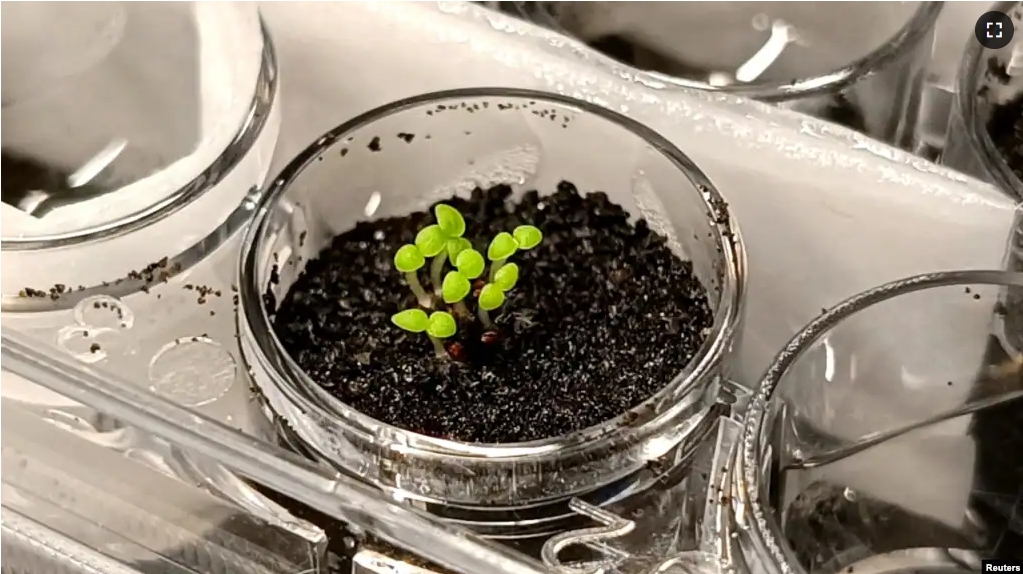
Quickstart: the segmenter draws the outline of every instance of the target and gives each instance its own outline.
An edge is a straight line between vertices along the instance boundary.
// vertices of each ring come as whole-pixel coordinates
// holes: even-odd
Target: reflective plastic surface
[[[543,574],[543,568],[521,555],[477,539],[465,531],[438,522],[427,515],[386,500],[380,491],[312,464],[292,454],[146,391],[133,381],[87,369],[51,347],[4,327],[2,356],[5,379],[9,374],[38,383],[34,392],[48,397],[47,403],[64,402],[66,408],[78,407],[105,421],[118,421],[118,428],[133,429],[113,437],[134,433],[166,443],[186,461],[213,460],[237,475],[256,482],[333,519],[332,525],[345,527],[354,540],[335,540],[351,554],[363,539],[371,538],[461,574],[476,574],[478,564],[488,564],[489,571],[502,574]],[[3,450],[30,454],[32,459],[12,459],[17,472],[4,474],[4,485],[28,472],[49,473],[52,466],[63,472],[46,484],[38,474],[20,485],[44,495],[63,496],[64,509],[82,507],[80,518],[94,517],[109,528],[127,528],[131,534],[159,511],[193,531],[189,538],[166,538],[168,532],[163,526],[152,529],[153,540],[145,539],[142,546],[156,554],[185,551],[185,558],[207,572],[248,572],[210,556],[203,545],[212,534],[241,525],[240,519],[216,512],[217,505],[247,517],[258,507],[257,518],[268,517],[286,531],[303,533],[284,540],[293,542],[274,547],[265,528],[250,532],[257,546],[245,545],[237,531],[226,543],[240,543],[248,555],[230,557],[261,556],[260,565],[273,556],[309,560],[307,538],[321,540],[308,522],[291,518],[280,506],[258,498],[243,505],[233,500],[216,500],[206,487],[218,490],[213,481],[199,482],[201,489],[160,476],[150,457],[125,457],[109,444],[88,439],[111,439],[67,426],[63,415],[54,419],[61,429],[40,418],[31,424],[59,437],[18,450],[21,440],[38,440],[40,430],[25,437],[4,417]],[[210,502],[194,506],[165,504],[173,492],[188,497],[207,498]],[[43,507],[21,506],[19,512],[37,522],[46,517]],[[199,547],[190,553],[175,546],[168,549],[161,541],[180,543],[194,540]],[[55,530],[64,538],[74,538],[78,531],[50,527],[39,536]],[[5,416],[9,404],[21,409],[25,402],[4,397]],[[124,518],[125,523],[110,521],[111,511]],[[121,564],[142,564],[130,554]],[[3,497],[4,508],[22,499]],[[99,539],[92,547],[102,549],[107,542]],[[33,464],[35,459],[49,461],[49,466]],[[110,508],[94,506],[110,499]],[[88,509],[102,510],[101,514],[84,514]],[[116,476],[126,482],[103,482]],[[82,480],[92,485],[92,490],[81,487]],[[145,489],[160,485],[155,495]],[[118,474],[123,460],[126,474]],[[261,547],[275,552],[259,554]],[[282,570],[270,567],[274,574]]]
[[[966,271],[922,275],[879,287],[837,305],[809,325],[780,353],[756,391],[736,451],[729,494],[734,499],[726,510],[732,534],[724,539],[747,564],[765,561],[768,572],[837,572],[890,560],[891,571],[947,568],[951,562],[961,569],[974,569],[982,558],[1023,558],[1023,470],[1018,455],[1023,437],[1023,358],[999,340],[999,292],[1007,286],[1023,286],[1023,274],[994,271]]]
[[[499,5],[539,24],[566,33],[610,57],[641,70],[635,76],[648,84],[730,92],[774,103],[844,125],[895,145],[908,146],[913,144],[923,78],[931,51],[935,22],[942,6],[937,2],[851,2],[820,4],[781,2],[655,2],[503,2]]]
[[[278,84],[275,57],[254,4],[97,2],[65,9],[65,4],[26,3],[3,5],[3,154],[2,253],[8,271],[1,279],[4,311],[67,308],[88,295],[132,292],[159,283],[185,269],[220,245],[247,217],[237,211],[253,187],[262,182],[277,135],[278,115],[272,113]]]

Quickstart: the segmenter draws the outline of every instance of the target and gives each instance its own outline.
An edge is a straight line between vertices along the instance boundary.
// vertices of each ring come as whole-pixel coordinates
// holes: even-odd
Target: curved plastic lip
[[[937,1],[924,2],[902,28],[883,44],[867,55],[831,72],[812,77],[783,82],[760,81],[726,86],[715,86],[705,83],[632,67],[594,50],[571,36],[546,13],[541,16],[544,26],[566,36],[582,50],[593,54],[595,62],[619,71],[627,70],[632,78],[647,85],[662,88],[683,88],[726,93],[772,103],[776,103],[838,91],[854,83],[898,58],[904,50],[920,42],[931,31],[943,7],[943,2]]]
[[[262,61],[252,101],[244,120],[235,135],[218,157],[202,172],[186,184],[150,206],[126,216],[84,229],[54,234],[25,237],[4,237],[0,246],[3,251],[27,251],[68,247],[118,237],[148,226],[173,214],[189,204],[217,185],[247,153],[262,132],[278,87],[276,54],[267,27],[261,18],[260,23],[264,45],[261,54]]]
[[[844,320],[866,308],[900,296],[933,288],[967,284],[972,285],[982,284],[1009,287],[1023,287],[1023,273],[998,270],[942,271],[918,275],[884,284],[848,298],[812,321],[793,337],[774,359],[754,391],[739,439],[733,474],[733,496],[737,498],[734,507],[745,529],[749,532],[759,560],[770,565],[769,573],[808,574],[797,559],[772,511],[760,501],[766,497],[770,485],[765,482],[762,466],[770,435],[769,423],[771,418],[768,412],[771,399],[790,368],[814,342]]]
[[[258,358],[292,374],[316,394],[313,401],[286,376],[272,372],[274,382],[288,387],[290,397],[304,399],[302,407],[328,420],[357,425],[352,430],[362,435],[392,442],[391,446],[404,454],[430,459],[484,459],[507,462],[523,461],[552,456],[567,457],[598,446],[633,442],[660,431],[667,421],[690,406],[691,402],[677,399],[693,396],[697,386],[711,378],[735,338],[744,299],[747,270],[746,256],[737,225],[717,189],[691,159],[665,138],[645,125],[607,108],[568,96],[539,90],[497,87],[478,87],[431,92],[395,101],[364,113],[326,132],[293,159],[273,181],[257,207],[253,223],[247,230],[242,246],[239,274],[239,330],[252,333]],[[272,328],[271,321],[261,301],[262,288],[258,283],[258,248],[267,231],[272,211],[302,171],[326,150],[352,132],[381,118],[434,101],[481,97],[504,97],[542,101],[576,108],[615,124],[645,141],[676,166],[703,195],[708,217],[712,219],[713,239],[720,248],[724,267],[719,301],[709,336],[689,365],[660,391],[633,410],[669,402],[673,405],[655,418],[634,427],[629,425],[627,413],[598,425],[554,438],[516,443],[489,444],[460,442],[426,436],[386,424],[356,411],[320,389],[287,354]]]
[[[983,167],[995,185],[1019,199],[1023,199],[1023,182],[1017,177],[995,145],[988,132],[987,127],[978,110],[978,97],[977,81],[986,70],[984,55],[989,51],[977,42],[970,41],[957,71],[956,94],[957,110],[966,127],[965,136],[971,149],[977,153]],[[1009,14],[1016,8],[1021,7],[1021,2],[1009,2],[996,3],[991,9]]]

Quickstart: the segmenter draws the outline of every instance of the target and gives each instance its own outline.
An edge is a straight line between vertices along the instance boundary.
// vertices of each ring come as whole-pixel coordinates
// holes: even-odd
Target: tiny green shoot
[[[428,308],[432,307],[432,299],[420,282],[418,278],[418,270],[422,268],[425,264],[425,257],[421,250],[415,245],[406,244],[399,249],[394,258],[395,267],[404,274],[408,285],[415,295],[420,306]]]
[[[448,258],[451,261],[456,261],[458,256],[464,251],[472,248],[471,243],[466,239],[460,237],[448,240],[446,249]]]
[[[482,275],[485,269],[485,262],[483,256],[477,250],[469,248],[463,251],[454,259],[455,267],[468,279],[475,279]]]
[[[418,309],[409,309],[399,312],[391,317],[392,323],[404,330],[414,333],[420,333],[426,331],[429,325],[429,319],[425,311]]]
[[[504,293],[514,288],[518,281],[519,277],[519,268],[517,264],[513,263],[508,263],[499,269],[494,278],[494,284],[498,286]]]
[[[542,240],[542,232],[536,227],[529,225],[520,225],[513,230],[512,236],[516,241],[520,250],[529,250],[537,246]]]
[[[510,233],[504,232],[500,232],[491,242],[487,251],[487,258],[491,261],[490,274],[490,281],[493,281],[495,274],[518,249],[518,243]]]
[[[428,325],[426,329],[427,334],[434,346],[435,351],[438,357],[443,358],[449,358],[441,340],[453,337],[457,330],[457,324],[453,316],[449,313],[442,311],[436,311],[431,314],[428,319]]]
[[[425,257],[435,257],[445,249],[447,239],[444,235],[439,225],[429,225],[418,232],[415,241],[415,245]]]
[[[497,309],[505,302],[505,294],[499,286],[493,283],[487,283],[481,290],[478,300],[478,316],[483,325],[487,328],[492,328],[493,324],[489,316],[489,312]]]
[[[498,234],[492,241],[488,249],[487,256],[492,261],[489,278],[494,283],[497,274],[511,256],[520,250],[529,250],[537,246],[542,240],[542,232],[536,227],[529,225],[522,225],[515,228],[511,234],[504,232]]]
[[[445,204],[438,204],[434,209],[434,213],[439,227],[448,238],[457,238],[462,237],[466,228],[466,224],[462,215],[454,208]]]
[[[469,280],[464,274],[459,271],[450,271],[445,277],[442,284],[442,297],[445,303],[452,305],[457,313],[464,317],[468,317],[470,313],[463,300],[470,292],[472,288]]]
[[[481,287],[477,296],[477,316],[486,329],[494,328],[489,313],[501,307],[506,302],[506,293],[516,287],[520,277],[520,267],[507,261],[518,252],[533,249],[542,242],[543,236],[539,229],[530,225],[518,225],[511,233],[503,232],[494,237],[486,251],[486,256],[472,247],[471,242],[463,237],[467,227],[465,220],[458,210],[448,205],[439,204],[434,207],[436,223],[425,227],[417,233],[414,243],[400,247],[394,258],[395,267],[404,274],[421,307],[429,309],[443,301],[455,314],[439,310],[428,314],[420,309],[409,309],[394,315],[391,319],[396,326],[413,333],[427,333],[439,357],[449,357],[442,341],[455,335],[458,327],[455,316],[463,320],[472,316],[465,300],[473,291],[473,281],[483,276],[490,260],[489,281]],[[431,286],[435,294],[431,296],[419,281],[418,275],[428,258],[432,258],[430,269]],[[448,262],[455,268],[445,273],[445,266]]]
[[[430,277],[436,293],[441,295],[441,283],[445,262],[461,251],[471,246],[467,240],[462,239],[466,226],[465,220],[458,210],[446,204],[439,204],[433,208],[437,223],[421,230],[419,236],[429,229],[433,229],[429,234],[431,254],[424,250],[424,254],[429,257],[434,257],[431,267]],[[436,247],[436,251],[432,250]]]

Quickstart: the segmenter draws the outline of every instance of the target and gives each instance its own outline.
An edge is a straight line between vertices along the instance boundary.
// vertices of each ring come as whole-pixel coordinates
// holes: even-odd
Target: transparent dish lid
[[[3,195],[2,216],[4,243],[14,240],[55,241],[96,234],[100,229],[121,226],[181,202],[189,184],[229,146],[246,120],[260,68],[263,39],[257,10],[251,4],[181,3],[138,4],[127,2],[99,2],[77,5],[31,3],[3,5],[2,139]]]

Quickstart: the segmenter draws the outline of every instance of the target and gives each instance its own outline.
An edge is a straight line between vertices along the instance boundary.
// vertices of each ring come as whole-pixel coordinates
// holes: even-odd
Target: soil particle
[[[431,436],[478,443],[505,443],[550,438],[607,421],[640,404],[668,383],[691,360],[706,337],[713,320],[706,293],[694,275],[691,264],[673,256],[664,237],[651,230],[645,220],[629,223],[627,213],[601,192],[582,195],[566,181],[550,196],[528,191],[518,204],[511,204],[509,186],[475,190],[469,200],[453,198],[445,201],[466,216],[466,237],[483,253],[491,237],[525,223],[541,228],[545,239],[536,249],[514,255],[522,276],[499,311],[491,312],[496,328],[484,329],[474,320],[460,322],[458,335],[446,342],[462,361],[437,359],[428,337],[402,331],[389,322],[392,314],[415,305],[415,298],[391,263],[395,252],[433,219],[430,212],[360,223],[337,238],[306,267],[274,312],[274,328],[284,347],[312,379],[343,402],[380,421]],[[275,297],[263,298],[273,314]],[[425,271],[419,281],[430,287]],[[465,302],[475,312],[474,301]]]

